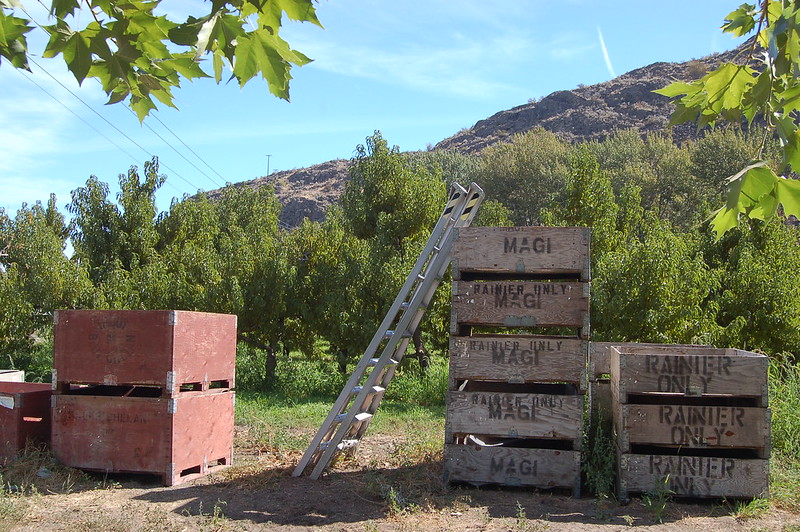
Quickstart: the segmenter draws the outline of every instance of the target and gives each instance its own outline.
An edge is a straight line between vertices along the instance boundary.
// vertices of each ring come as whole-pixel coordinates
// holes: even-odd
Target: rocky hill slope
[[[644,134],[663,130],[667,127],[672,109],[669,99],[652,92],[676,80],[696,79],[719,63],[746,56],[742,52],[749,44],[745,44],[731,51],[681,63],[656,63],[629,72],[607,82],[555,92],[541,99],[500,112],[475,124],[438,143],[434,148],[460,151],[464,153],[477,153],[494,143],[508,141],[514,136],[540,126],[571,142],[594,139],[603,139],[618,130],[635,129]],[[276,172],[268,176],[245,182],[242,186],[259,186],[265,183],[272,183],[284,207],[281,221],[290,226],[297,226],[305,216],[312,220],[322,220],[327,207],[341,196],[350,162],[343,160],[335,160],[305,168]],[[673,137],[677,143],[696,135],[695,127],[689,123],[673,128]]]

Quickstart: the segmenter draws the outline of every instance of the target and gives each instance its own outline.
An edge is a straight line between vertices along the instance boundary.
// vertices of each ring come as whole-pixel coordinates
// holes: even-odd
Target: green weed
[[[642,496],[642,504],[653,514],[654,520],[658,523],[662,523],[667,506],[674,493],[669,487],[669,475],[666,475],[655,487],[653,490]]]
[[[753,519],[762,517],[770,510],[770,504],[767,499],[758,498],[747,501],[736,501],[733,511],[733,516],[738,519]]]
[[[584,448],[582,468],[585,478],[587,488],[591,493],[600,498],[608,498],[613,496],[614,485],[616,472],[616,449],[614,439],[612,419],[603,408],[592,409],[588,429],[584,435]]]

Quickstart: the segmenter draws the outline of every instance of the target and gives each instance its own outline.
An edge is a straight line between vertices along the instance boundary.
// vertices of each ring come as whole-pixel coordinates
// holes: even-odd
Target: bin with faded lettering
[[[0,382],[0,464],[15,457],[29,442],[33,444],[47,443],[50,439],[50,405],[51,389],[50,384],[17,382]]]
[[[589,327],[589,230],[585,228],[522,227],[460,228],[454,245],[450,353],[450,375],[445,428],[445,480],[455,483],[571,489],[576,496],[580,494],[580,463],[587,382],[586,375]]]
[[[457,228],[454,244],[453,275],[455,279],[485,278],[492,276],[517,278],[521,275],[550,278],[569,278],[587,282],[590,278],[590,229],[581,227],[551,227],[525,226],[521,227],[471,227]]]
[[[764,497],[768,495],[768,461],[770,454],[770,411],[768,407],[767,378],[768,358],[763,355],[736,349],[718,349],[695,346],[647,346],[626,345],[612,347],[610,361],[613,414],[617,438],[619,464],[618,495],[623,501],[632,493],[642,493],[658,488],[667,488],[679,496],[743,498]]]
[[[185,391],[200,391],[212,388],[234,388],[237,319],[235,315],[171,310],[57,310],[54,315],[54,360],[53,383],[57,393],[73,384],[138,385],[162,387],[165,395],[173,395]]]
[[[451,389],[456,389],[465,381],[497,382],[514,384],[529,383],[572,383],[583,391],[586,386],[586,371],[585,366],[589,343],[583,339],[560,336],[547,336],[504,334],[487,334],[462,337],[458,336],[450,336],[450,369]]]
[[[158,475],[166,486],[178,484],[225,467],[231,463],[233,434],[234,392],[227,390],[185,392],[173,397],[161,397],[158,388],[125,386],[107,386],[99,385],[73,390],[68,394],[53,395],[52,406],[53,419],[52,450],[60,462],[68,466],[86,470],[108,473],[134,473]]]

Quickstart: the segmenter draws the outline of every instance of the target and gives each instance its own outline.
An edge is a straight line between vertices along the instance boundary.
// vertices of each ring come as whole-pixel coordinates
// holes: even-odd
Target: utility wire
[[[223,176],[218,172],[201,156],[197,153],[189,146],[175,133],[163,122],[159,119],[157,115],[151,115],[157,121],[179,141],[193,154],[209,168],[213,172],[222,180],[222,187],[227,182]]]
[[[29,57],[29,60],[35,64],[39,68],[82,103],[86,107],[110,126],[151,157],[155,156],[112,123],[87,103],[59,80],[40,65],[36,61]],[[159,163],[169,170],[174,175],[188,184],[196,190],[201,189],[164,163]]]
[[[155,156],[132,139],[126,134],[99,113],[76,94],[62,83],[61,81],[56,78],[40,65],[31,57],[27,58],[38,67],[50,77],[82,103],[85,106],[109,125],[117,131],[135,145],[151,157]],[[176,171],[172,169],[165,163],[159,163],[163,166],[168,169],[171,173],[185,182],[189,185],[196,190],[201,189],[189,181],[181,175]],[[30,20],[44,32],[50,36],[50,32],[47,30],[40,24],[23,8],[22,9],[23,11]],[[185,159],[193,166],[200,171],[196,166],[189,161],[164,139],[159,135],[148,125],[148,128],[155,134],[163,141]],[[40,0],[38,0],[41,5],[50,11]],[[68,107],[59,101],[63,105],[69,109]],[[207,175],[201,171],[207,177]],[[178,139],[177,135],[174,134]],[[208,165],[205,161],[203,162]],[[74,114],[74,112],[70,110]],[[95,131],[97,131],[94,127]],[[177,187],[173,187],[177,189]]]
[[[154,134],[188,163],[204,176],[216,186],[224,186],[224,184],[220,185],[212,178],[197,166],[184,155],[180,152],[157,132],[146,122],[142,122],[145,127],[146,127]],[[128,106],[128,110],[136,117],[136,113]],[[180,141],[186,146],[186,144],[171,131],[170,132]]]
[[[90,123],[65,104],[41,85],[35,81],[31,75],[24,73],[20,69],[15,69],[24,77],[29,81],[36,86],[60,105],[105,139],[119,150],[126,155],[136,164],[138,163],[138,159],[123,148],[112,139],[96,128]],[[168,182],[168,184],[178,192],[183,192],[173,184]]]

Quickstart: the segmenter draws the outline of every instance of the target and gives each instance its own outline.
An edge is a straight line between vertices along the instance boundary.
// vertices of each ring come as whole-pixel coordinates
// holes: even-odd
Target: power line
[[[50,77],[63,88],[69,92],[73,96],[77,99],[85,106],[91,111],[126,138],[132,143],[138,147],[143,151],[151,157],[155,156],[132,139],[126,134],[104,117],[67,87],[40,65],[31,57],[28,57],[29,60],[38,67]],[[200,188],[189,181],[181,175],[176,171],[170,168],[167,164],[162,162],[163,163],[159,163],[166,168],[174,175],[182,180],[188,184],[196,190],[199,190]],[[33,23],[49,36],[51,33],[40,24],[22,7],[23,11]],[[181,154],[171,145],[164,139],[159,135],[148,125],[148,128],[155,134],[163,141],[191,164],[199,171],[199,169]],[[69,109],[66,105],[59,101],[58,99],[51,95],[55,99],[61,103],[65,108]],[[40,0],[38,0],[41,5],[50,11]],[[180,191],[178,188],[173,186],[173,187]],[[201,171],[204,175],[208,176]],[[71,112],[75,113],[70,109]],[[173,134],[178,138],[177,135]],[[87,121],[81,119],[85,122]]]
[[[15,69],[24,77],[63,107],[81,121],[113,145],[119,150],[130,158],[134,163],[138,163],[137,158],[120,146],[112,139],[99,130],[69,107],[38,83],[29,75],[24,73],[20,69]],[[172,183],[167,183],[180,193],[182,191]]]
[[[155,156],[112,123],[71,90],[59,80],[31,58],[28,59],[33,63],[63,88],[66,90],[86,107],[110,126],[127,139],[151,157]],[[196,190],[201,189],[164,163],[160,163],[177,177],[184,181]]]
[[[189,146],[175,133],[163,122],[159,119],[157,115],[151,115],[157,121],[189,150],[193,154],[209,168],[213,172],[222,180],[222,186],[224,186],[226,182],[225,178],[210,165],[203,157],[198,154]]]

